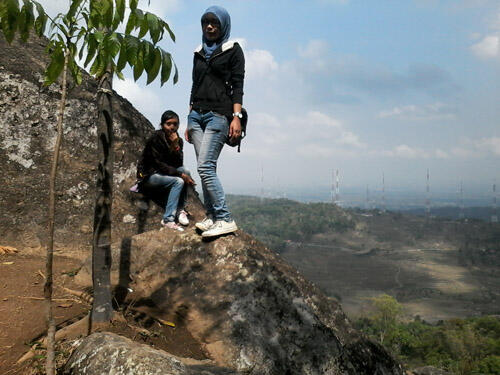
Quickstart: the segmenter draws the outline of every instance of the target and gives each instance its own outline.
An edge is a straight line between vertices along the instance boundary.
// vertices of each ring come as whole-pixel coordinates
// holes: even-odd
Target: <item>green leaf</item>
[[[162,21],[162,27],[167,30],[170,36],[170,37],[174,43],[176,41],[175,36],[170,27],[166,22]]]
[[[116,2],[116,13],[117,15],[118,13],[120,22],[121,22],[124,20],[125,14],[125,0],[115,0]]]
[[[113,58],[119,53],[121,45],[120,41],[119,41],[116,33],[113,33],[108,36],[105,44],[106,46],[106,53],[112,58]]]
[[[135,12],[131,11],[128,19],[125,32],[126,34],[130,34],[135,28],[136,26],[137,18],[135,14]]]
[[[138,4],[138,0],[130,0],[129,4],[131,11],[133,11],[137,8]]]
[[[2,0],[4,9],[3,14],[1,18],[1,25],[0,25],[6,39],[9,44],[13,41],[18,25],[19,19],[19,5],[17,0]]]
[[[98,43],[95,37],[95,34],[89,34],[87,39],[87,43],[83,43],[87,45],[87,47],[88,51],[86,61],[85,59],[84,67],[88,67],[87,66],[93,59],[96,54],[98,46]]]
[[[178,81],[178,70],[176,65],[174,62],[174,68],[175,72],[173,80],[173,82],[175,85]]]
[[[122,72],[117,70],[115,70],[115,72],[117,76],[120,80],[125,80],[125,78]]]
[[[136,82],[137,80],[142,74],[144,69],[143,60],[143,52],[142,48],[139,48],[138,51],[136,62],[133,67],[133,71],[134,79]]]
[[[138,36],[138,38],[142,38],[147,34],[149,27],[148,21],[147,18],[147,14],[141,17],[137,17],[140,19],[140,30]],[[141,10],[136,10],[139,11]]]
[[[162,50],[162,58],[161,79],[161,85],[163,86],[164,83],[167,82],[170,76],[171,72],[172,64],[171,55],[168,53]]]
[[[27,0],[23,0],[24,4],[20,11],[19,18],[19,24],[18,26],[20,34],[21,39],[25,42],[28,40],[29,36],[30,29],[34,26],[35,19],[33,9],[33,3]]]
[[[148,12],[145,17],[148,23],[150,36],[153,43],[155,44],[159,41],[161,32],[160,23],[160,21],[157,16],[153,14]]]
[[[80,85],[82,82],[82,74],[81,70],[78,66],[74,60],[74,56],[70,56],[68,67],[70,72],[76,84],[76,85]]]
[[[73,20],[71,19],[74,19],[79,8],[83,0],[72,0],[71,3],[70,8],[66,16],[72,23]]]
[[[98,43],[102,43],[104,39],[105,36],[103,32],[101,31],[96,31],[94,34],[95,39]]]
[[[105,13],[103,15],[104,25],[107,27],[111,27],[113,23],[114,8],[114,4],[113,0],[102,0],[106,5],[105,9],[106,9]]]
[[[143,58],[143,64],[146,71],[150,71],[152,68],[154,64],[155,60],[155,47],[149,42],[145,40],[142,40]]]
[[[158,74],[159,73],[162,61],[162,54],[160,49],[156,48],[153,53],[154,57],[154,62],[152,66],[147,72],[148,77],[147,78],[147,84],[149,84],[154,81]]]
[[[53,42],[51,46],[56,48],[50,52],[50,62],[45,72],[45,79],[44,84],[48,86],[53,83],[56,82],[62,71],[64,67],[64,56],[63,45],[59,44],[60,43]]]
[[[136,37],[128,35],[124,38],[124,43],[126,43],[127,49],[126,47],[127,53],[127,61],[132,68],[136,63],[139,52],[140,46],[138,39]]]

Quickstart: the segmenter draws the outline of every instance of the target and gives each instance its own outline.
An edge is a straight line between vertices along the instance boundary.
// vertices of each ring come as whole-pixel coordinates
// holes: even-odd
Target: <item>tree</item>
[[[47,359],[46,370],[48,374],[54,374],[54,346],[55,326],[52,315],[52,269],[53,257],[56,179],[67,90],[67,72],[70,71],[76,84],[82,83],[82,74],[77,62],[77,57],[82,60],[86,51],[85,67],[91,66],[90,73],[98,79],[98,147],[101,158],[98,168],[96,206],[94,218],[93,252],[94,302],[91,321],[102,323],[110,320],[112,312],[109,276],[110,270],[111,219],[113,149],[112,108],[112,77],[114,73],[123,78],[122,70],[128,65],[133,69],[135,81],[146,71],[148,85],[160,74],[162,86],[169,79],[173,68],[175,72],[173,79],[175,84],[178,77],[176,67],[170,54],[157,45],[166,32],[174,42],[175,37],[167,23],[152,13],[144,12],[138,8],[138,0],[70,0],[68,12],[59,14],[53,19],[48,16],[40,3],[32,0],[24,0],[21,7],[18,0],[1,0],[0,5],[0,29],[10,44],[17,33],[25,43],[32,29],[40,36],[44,34],[48,20],[50,27],[48,48],[50,62],[45,71],[45,85],[54,84],[62,75],[61,96],[57,120],[57,133],[50,178],[46,278],[44,293],[46,299],[48,332],[47,341]],[[130,10],[124,32],[119,32],[118,27],[124,24],[127,4]],[[143,38],[149,33],[150,40]]]
[[[380,343],[385,345],[387,336],[396,330],[398,321],[403,311],[402,307],[394,297],[383,293],[382,295],[372,298],[372,303],[375,311],[372,316],[372,319],[377,330]]]

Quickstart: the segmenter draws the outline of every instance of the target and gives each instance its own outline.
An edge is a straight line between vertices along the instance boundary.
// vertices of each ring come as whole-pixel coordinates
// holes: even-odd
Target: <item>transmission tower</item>
[[[460,193],[459,191],[460,197],[460,207],[459,218],[460,220],[464,219],[465,215],[464,214],[464,207],[463,190],[463,181],[460,181]]]
[[[385,192],[385,175],[383,171],[382,178],[382,206],[381,208],[382,212],[386,212]]]
[[[496,187],[496,183],[494,183],[493,186],[493,203],[491,221],[492,223],[496,223],[498,222],[497,209],[497,202]]]
[[[427,169],[426,182],[426,213],[427,217],[430,217],[430,184],[429,169]]]
[[[369,187],[367,183],[366,188],[366,192],[365,205],[365,209],[368,210],[370,209],[370,196]]]
[[[333,169],[332,168],[332,173],[331,178],[332,176],[331,189],[331,200],[332,204],[334,204],[336,203],[335,198],[335,173]]]
[[[263,202],[264,198],[264,168],[262,163],[261,168],[261,188],[260,197],[261,203]]]
[[[335,202],[338,206],[339,202],[339,171],[337,168],[336,173],[336,178],[335,195]]]

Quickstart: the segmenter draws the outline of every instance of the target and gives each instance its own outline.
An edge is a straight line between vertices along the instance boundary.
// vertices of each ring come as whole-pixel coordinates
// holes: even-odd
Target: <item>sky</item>
[[[175,86],[170,81],[161,88],[158,80],[147,86],[144,78],[134,82],[130,70],[125,71],[125,81],[114,79],[114,88],[157,126],[162,112],[171,108],[180,115],[183,134],[188,112],[193,51],[201,42],[200,16],[209,5],[221,5],[227,9],[232,19],[231,39],[239,41],[245,51],[246,67],[244,106],[249,112],[248,136],[243,142],[241,153],[230,147],[225,147],[219,160],[218,172],[227,193],[259,193],[262,188],[269,191],[311,191],[330,188],[332,181],[332,171],[339,169],[341,189],[381,189],[383,174],[386,191],[397,190],[425,191],[428,168],[432,189],[455,194],[462,180],[465,192],[486,193],[495,181],[500,182],[500,3],[496,0],[266,0],[223,0],[216,2],[202,0],[150,0],[140,0],[139,7],[153,12],[167,21],[176,35],[176,42],[165,40],[160,45],[172,54],[179,71],[179,81]],[[185,144],[185,165],[196,175],[196,162],[192,145]],[[64,1],[40,1],[52,12],[65,9]]]

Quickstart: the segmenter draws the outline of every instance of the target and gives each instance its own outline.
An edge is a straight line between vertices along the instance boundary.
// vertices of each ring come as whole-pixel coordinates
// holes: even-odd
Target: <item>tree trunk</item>
[[[100,159],[98,164],[96,198],[94,217],[93,250],[92,255],[94,299],[91,317],[91,330],[97,329],[99,325],[107,324],[111,320],[113,311],[111,300],[110,272],[111,266],[111,219],[114,154],[113,150],[112,97],[112,70],[109,66],[106,72],[100,79],[97,96],[98,110],[98,122],[97,126],[98,144],[98,152]]]
[[[57,122],[57,136],[53,156],[49,186],[49,209],[48,232],[48,240],[46,264],[46,278],[44,288],[44,294],[46,309],[47,331],[47,346],[46,369],[46,375],[55,375],[55,325],[52,308],[53,276],[53,256],[54,238],[55,216],[55,186],[59,157],[60,146],[62,141],[63,132],[62,128],[63,124],[67,90],[67,69],[69,56],[69,52],[65,50],[65,55],[63,71],[61,96]]]

